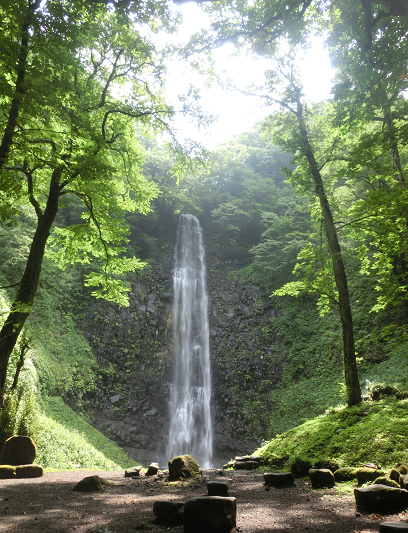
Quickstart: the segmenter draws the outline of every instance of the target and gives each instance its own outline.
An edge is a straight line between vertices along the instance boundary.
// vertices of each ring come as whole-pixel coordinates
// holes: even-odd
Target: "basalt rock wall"
[[[171,323],[173,254],[171,250],[160,254],[142,272],[134,274],[129,307],[120,307],[101,301],[91,303],[79,325],[93,349],[100,369],[99,391],[91,400],[95,426],[117,443],[134,458],[144,463],[155,460],[166,466],[168,459],[165,455],[168,427],[168,407],[169,385],[172,375],[172,330]],[[218,466],[236,454],[252,452],[263,438],[268,438],[268,414],[273,407],[274,390],[279,382],[284,363],[281,346],[270,319],[279,313],[272,305],[270,299],[255,286],[233,274],[242,264],[242,258],[218,259],[207,249],[207,283],[209,296],[210,340],[212,379],[212,411],[214,442],[214,465]]]

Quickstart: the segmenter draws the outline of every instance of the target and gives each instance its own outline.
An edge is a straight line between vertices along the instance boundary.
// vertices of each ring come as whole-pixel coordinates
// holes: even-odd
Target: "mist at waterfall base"
[[[192,215],[180,215],[174,259],[173,289],[174,293],[172,313],[174,340],[174,372],[169,394],[169,432],[166,453],[168,461],[181,454],[189,454],[198,462],[201,468],[211,468],[213,451],[211,415],[210,410],[211,390],[208,309],[208,299],[206,287],[205,253],[202,232],[198,219]]]

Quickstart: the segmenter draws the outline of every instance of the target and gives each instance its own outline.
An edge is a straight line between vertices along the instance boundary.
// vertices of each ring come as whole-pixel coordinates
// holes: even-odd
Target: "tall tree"
[[[25,82],[32,92],[30,100],[24,101],[24,111],[18,118],[10,152],[1,174],[2,192],[9,202],[24,209],[31,207],[36,212],[37,222],[24,272],[9,314],[0,332],[0,391],[5,389],[9,357],[32,307],[40,277],[43,258],[59,206],[83,205],[81,219],[67,228],[56,227],[52,245],[54,259],[63,263],[77,261],[94,264],[94,269],[85,282],[96,287],[94,295],[126,304],[126,289],[121,280],[121,274],[142,266],[138,259],[126,257],[127,227],[123,218],[126,211],[148,212],[151,200],[157,195],[156,187],[144,178],[141,172],[143,153],[136,141],[135,122],[143,128],[162,129],[173,112],[161,98],[159,83],[163,67],[154,55],[154,49],[132,26],[128,19],[118,20],[115,14],[104,11],[95,12],[92,20],[79,10],[77,14],[79,30],[83,22],[85,32],[77,31],[74,46],[68,37],[66,47],[56,36],[57,45],[53,46],[51,34],[42,42],[39,35],[40,45],[31,51],[30,74],[37,73],[39,78],[25,78]],[[60,9],[58,20],[63,28],[68,16],[62,4],[56,3]]]

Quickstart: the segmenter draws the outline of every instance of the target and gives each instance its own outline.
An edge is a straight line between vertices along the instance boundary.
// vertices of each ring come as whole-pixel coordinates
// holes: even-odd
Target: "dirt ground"
[[[125,533],[151,529],[159,533],[170,528],[155,524],[153,505],[156,500],[186,500],[194,496],[206,496],[206,480],[228,480],[230,496],[237,498],[237,525],[231,533],[293,533],[370,533],[379,531],[379,522],[385,520],[400,521],[408,518],[404,513],[382,516],[357,510],[353,496],[345,494],[341,489],[312,490],[310,484],[303,480],[297,481],[294,487],[281,489],[265,488],[262,474],[244,471],[230,472],[221,477],[215,470],[206,470],[193,482],[165,483],[164,476],[125,478],[123,471],[107,472],[76,471],[47,473],[41,478],[27,479],[0,480],[0,531],[25,532]],[[87,476],[96,474],[115,483],[101,493],[79,493],[72,490],[76,483]],[[173,533],[182,533],[184,527],[179,526],[169,529]]]

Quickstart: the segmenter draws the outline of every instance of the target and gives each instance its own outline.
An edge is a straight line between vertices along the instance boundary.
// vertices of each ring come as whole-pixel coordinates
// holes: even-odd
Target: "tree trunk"
[[[58,210],[58,201],[60,194],[59,180],[62,170],[57,168],[53,173],[46,207],[43,214],[37,210],[38,222],[37,228],[33,238],[24,273],[17,293],[8,316],[0,332],[0,401],[4,394],[9,360],[11,353],[15,346],[24,324],[30,313],[40,278],[42,263],[45,251],[46,244],[53,223]]]
[[[28,50],[29,27],[33,15],[39,5],[39,1],[29,3],[27,14],[21,28],[21,34],[22,34],[18,59],[17,70],[17,77],[15,89],[16,95],[12,100],[9,112],[6,126],[0,146],[0,172],[6,163],[10,149],[12,145],[21,103],[22,97],[25,93],[24,86],[24,82],[26,70]]]
[[[320,202],[330,251],[332,257],[334,277],[339,296],[339,305],[341,318],[343,341],[343,349],[345,380],[347,395],[347,405],[351,406],[361,402],[361,390],[358,375],[355,351],[352,316],[348,288],[348,284],[340,246],[337,235],[337,231],[334,222],[319,169],[315,160],[313,150],[310,144],[305,123],[303,117],[303,108],[299,95],[297,101],[297,118],[302,138],[303,151],[308,160],[315,185],[315,190]]]

